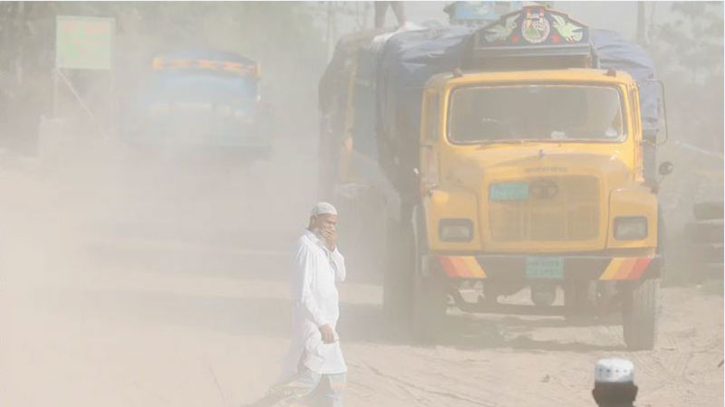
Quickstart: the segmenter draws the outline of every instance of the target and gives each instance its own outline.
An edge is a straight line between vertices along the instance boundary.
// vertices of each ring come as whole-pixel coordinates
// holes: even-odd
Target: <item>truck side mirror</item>
[[[661,145],[666,144],[669,139],[669,129],[667,117],[666,95],[663,81],[658,79],[650,79],[645,82],[658,85],[660,102],[658,108],[658,115],[661,114],[664,126],[664,130],[665,136],[664,141],[660,144],[657,143],[657,134],[659,130],[659,125],[655,125],[655,129],[649,129],[645,127],[643,130],[643,139],[647,142],[656,145]]]
[[[660,175],[665,176],[666,176],[672,173],[674,169],[674,165],[673,163],[669,161],[664,161],[666,162],[661,163],[658,170]]]

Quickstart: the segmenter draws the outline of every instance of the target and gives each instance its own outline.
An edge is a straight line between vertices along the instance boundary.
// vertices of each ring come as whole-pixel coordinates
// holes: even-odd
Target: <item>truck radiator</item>
[[[563,176],[559,177],[536,178],[513,181],[528,185],[528,192],[525,197],[508,200],[489,200],[489,224],[492,240],[497,242],[554,241],[578,241],[595,239],[599,234],[600,194],[597,177],[581,176]]]

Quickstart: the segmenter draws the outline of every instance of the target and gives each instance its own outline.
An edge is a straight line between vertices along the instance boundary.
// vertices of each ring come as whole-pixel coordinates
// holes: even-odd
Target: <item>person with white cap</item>
[[[253,405],[258,406],[286,405],[302,399],[316,406],[338,407],[343,405],[343,392],[345,387],[347,367],[342,353],[336,328],[339,315],[339,300],[336,284],[346,279],[345,259],[337,247],[337,211],[331,203],[320,202],[312,208],[308,227],[296,242],[293,252],[292,299],[293,303],[293,336],[280,383],[272,388],[267,396]]]
[[[632,362],[626,359],[616,358],[609,358],[605,359],[600,359],[595,366],[595,385],[592,394],[598,406],[603,407],[634,407],[634,402],[636,399],[638,388],[634,383],[634,366]]]

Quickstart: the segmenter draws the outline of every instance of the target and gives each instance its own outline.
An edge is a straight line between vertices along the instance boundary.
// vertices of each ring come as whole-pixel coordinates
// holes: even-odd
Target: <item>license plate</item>
[[[562,258],[558,257],[528,257],[526,261],[526,277],[534,279],[564,279],[564,262]]]
[[[504,183],[491,184],[489,192],[489,199],[493,201],[519,201],[528,199],[529,189],[528,184],[516,182],[508,182]]]

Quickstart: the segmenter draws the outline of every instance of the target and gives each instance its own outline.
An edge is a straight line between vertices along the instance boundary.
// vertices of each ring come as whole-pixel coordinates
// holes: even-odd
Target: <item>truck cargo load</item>
[[[445,72],[450,72],[461,66],[464,56],[466,41],[470,39],[474,29],[461,26],[450,26],[398,34],[388,40],[378,56],[376,88],[377,137],[379,152],[379,163],[395,187],[403,193],[411,193],[410,186],[418,153],[416,148],[421,114],[422,91],[427,80],[433,75]]]
[[[469,27],[449,26],[397,34],[389,39],[377,56],[375,113],[379,162],[391,181],[401,192],[410,190],[404,185],[410,185],[417,155],[417,140],[420,130],[420,113],[423,90],[426,82],[435,74],[450,72],[466,66],[475,30]],[[660,127],[659,118],[660,95],[652,60],[641,47],[628,41],[616,32],[592,29],[589,35],[590,48],[593,68],[618,70],[629,73],[638,84],[643,128],[656,132]],[[654,178],[654,165],[649,165],[649,171]],[[359,55],[367,51],[363,48],[358,51]],[[354,109],[361,109],[357,103]]]

